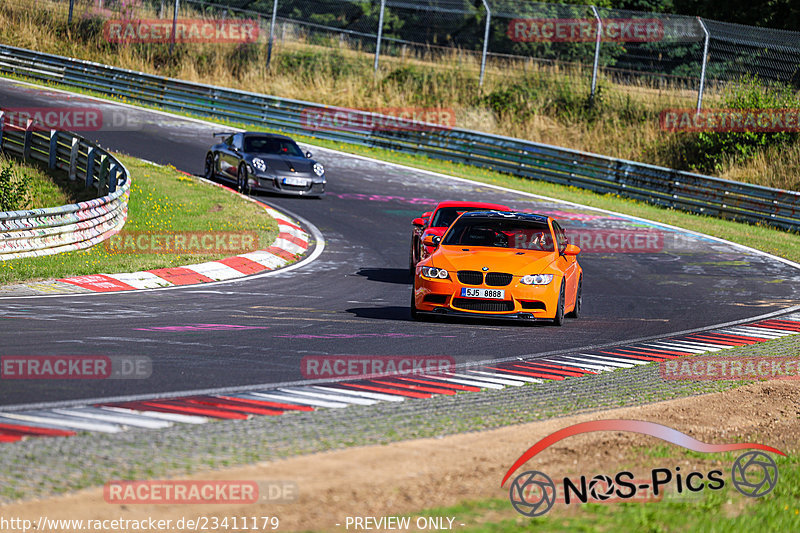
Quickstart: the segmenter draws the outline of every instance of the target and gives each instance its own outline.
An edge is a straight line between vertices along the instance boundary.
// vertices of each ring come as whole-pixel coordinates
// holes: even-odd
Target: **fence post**
[[[27,161],[30,159],[30,155],[32,139],[33,129],[33,120],[28,119],[24,135],[23,154],[23,159]]]
[[[374,71],[377,73],[379,65],[379,60],[380,50],[382,35],[383,22],[385,6],[385,0],[380,0],[380,9],[378,27],[377,37],[376,44],[376,49],[374,61]]]
[[[273,45],[277,12],[278,0],[274,0],[273,4],[273,8],[270,26],[269,40],[268,42],[267,57],[266,66],[268,70],[270,66]]]
[[[55,169],[57,164],[58,137],[58,131],[52,128],[50,131],[49,158],[49,169]]]
[[[707,63],[710,34],[707,29],[701,18],[697,16],[697,19],[705,35],[704,47],[701,71],[700,83],[699,87],[697,103],[697,113],[701,110],[704,88],[706,72],[706,63]]]
[[[170,45],[169,50],[169,54],[172,55],[176,40],[176,36],[177,22],[179,7],[179,0],[174,0],[174,7],[173,16],[172,31]]]
[[[87,153],[87,161],[85,183],[85,188],[88,188],[92,186],[94,182],[95,153],[95,148],[90,146]]]
[[[5,115],[4,111],[0,110],[0,152],[4,151],[3,150],[3,133],[5,125],[4,123],[5,121]]]
[[[117,181],[118,167],[117,163],[113,163],[109,169],[108,180],[108,193],[110,194],[116,192]]]
[[[70,156],[68,177],[70,181],[75,181],[77,174],[77,164],[79,152],[80,142],[77,137],[73,136],[71,140]]]
[[[602,21],[596,8],[593,4],[591,8],[597,22],[597,31],[595,47],[595,52],[593,66],[591,87],[590,100],[594,102],[596,91],[600,49],[601,42],[602,28],[603,28]]]
[[[70,24],[71,25],[73,17],[74,4],[74,0],[70,0],[69,6],[68,17],[68,24]]]
[[[487,0],[482,0],[484,6],[486,10],[486,21],[484,33],[484,40],[482,54],[480,75],[479,82],[479,87],[481,87],[484,80],[486,60],[488,48],[488,42],[490,29],[491,15],[491,11],[489,6]]]

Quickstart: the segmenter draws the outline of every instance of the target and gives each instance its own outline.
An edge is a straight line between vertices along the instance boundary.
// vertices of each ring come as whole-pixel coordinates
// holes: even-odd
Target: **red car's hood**
[[[541,273],[557,258],[556,252],[550,252],[502,248],[458,246],[440,246],[431,257],[430,265],[450,271],[467,270],[480,270],[484,267],[488,267],[490,271],[511,273],[515,276],[533,275]]]

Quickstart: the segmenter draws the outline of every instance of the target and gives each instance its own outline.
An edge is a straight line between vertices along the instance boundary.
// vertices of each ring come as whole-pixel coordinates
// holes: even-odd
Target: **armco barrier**
[[[0,72],[47,82],[54,82],[169,110],[180,111],[248,124],[257,124],[290,133],[423,155],[604,193],[611,193],[660,205],[718,217],[765,224],[796,231],[800,229],[800,193],[737,182],[511,138],[454,128],[419,128],[417,123],[411,127],[379,131],[341,131],[311,128],[306,122],[308,109],[325,108],[318,104],[181,81],[89,62],[0,45]],[[373,114],[350,110],[347,112],[365,118],[358,123],[366,123]]]
[[[96,244],[116,233],[123,227],[127,216],[127,202],[130,186],[130,179],[127,169],[108,152],[77,135],[69,132],[43,129],[29,119],[24,127],[11,121],[6,123],[4,111],[0,110],[0,151],[6,154],[47,164],[49,168],[64,171],[71,180],[82,180],[86,187],[94,187],[102,197],[93,200],[57,207],[5,212],[0,212],[0,260],[47,255],[87,248]]]

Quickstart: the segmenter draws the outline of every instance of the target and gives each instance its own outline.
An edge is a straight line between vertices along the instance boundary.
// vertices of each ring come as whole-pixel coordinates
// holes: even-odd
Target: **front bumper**
[[[304,186],[284,184],[283,180],[289,176],[280,176],[264,175],[257,173],[249,177],[249,186],[252,191],[275,192],[288,195],[301,196],[323,196],[326,188],[326,180],[324,177],[320,178],[308,178],[308,184]]]
[[[510,284],[501,287],[484,285],[476,286],[462,284],[456,279],[452,279],[432,280],[421,276],[418,270],[415,276],[414,293],[414,302],[418,313],[457,316],[518,319],[523,320],[551,320],[555,317],[558,304],[560,280],[555,278],[549,285],[532,286],[521,284],[518,278],[514,278]],[[470,298],[461,297],[461,288],[501,289],[505,291],[503,300]]]
[[[536,321],[549,322],[553,318],[538,317],[533,314],[528,312],[512,313],[491,313],[457,310],[446,307],[438,307],[431,311],[416,310],[418,314],[433,316],[445,316],[461,318],[478,318],[498,320],[513,320],[529,322],[538,322]]]

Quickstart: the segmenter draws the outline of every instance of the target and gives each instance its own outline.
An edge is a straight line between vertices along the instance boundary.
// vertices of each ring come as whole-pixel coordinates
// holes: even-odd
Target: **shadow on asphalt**
[[[408,269],[400,268],[362,268],[357,273],[357,275],[366,277],[369,281],[376,281],[386,283],[390,283],[408,285],[412,284],[412,279]]]
[[[456,325],[475,326],[518,327],[544,327],[551,326],[550,321],[532,321],[507,319],[479,318],[425,314],[421,316],[420,322],[430,322]],[[387,306],[383,307],[371,307],[351,308],[344,310],[359,318],[413,322],[410,313],[410,307]]]

